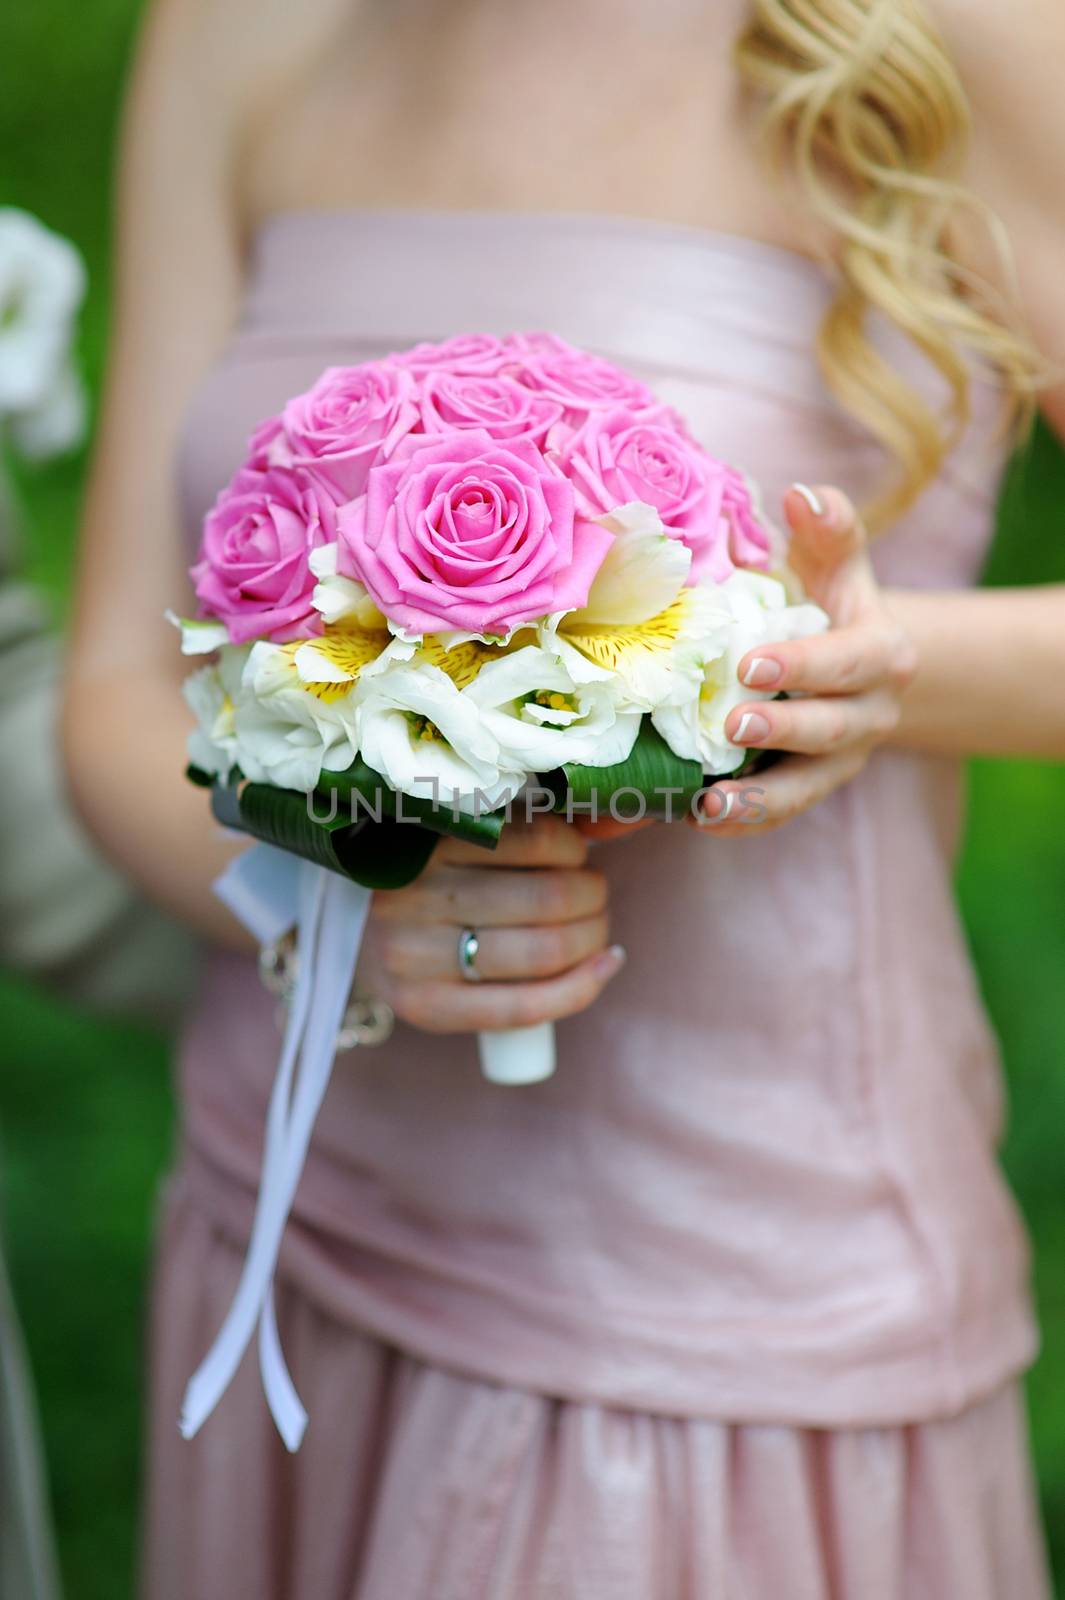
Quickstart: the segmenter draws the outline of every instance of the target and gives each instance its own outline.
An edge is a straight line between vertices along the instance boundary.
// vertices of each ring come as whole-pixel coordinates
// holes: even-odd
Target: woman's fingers
[[[613,946],[587,958],[560,976],[528,982],[467,984],[432,980],[397,980],[388,985],[388,999],[396,1013],[415,1026],[430,1032],[467,1032],[529,1026],[544,1021],[557,1020],[581,1011],[591,1005],[624,964],[624,952]]]
[[[860,516],[848,496],[835,486],[794,484],[786,492],[783,503],[792,538],[789,547],[789,558],[794,554],[807,563],[829,566],[866,552],[867,538]]]
[[[515,815],[513,820],[505,824],[498,844],[492,850],[451,838],[443,839],[434,854],[433,865],[457,865],[481,868],[500,867],[581,867],[587,856],[587,845],[580,832],[558,815],[540,815],[527,820]]]
[[[782,643],[758,645],[739,660],[738,675],[743,685],[764,690],[826,694],[850,694],[870,689],[886,682],[899,691],[907,686],[916,667],[916,650],[905,631],[886,614],[873,620],[835,629],[826,633]]]
[[[868,556],[866,532],[850,499],[836,487],[795,485],[784,496],[784,507],[791,534],[787,560],[799,577],[808,596],[824,607],[836,625],[843,626],[880,607],[876,576]]]
[[[605,913],[568,923],[544,926],[478,927],[477,971],[482,980],[499,981],[543,978],[559,975],[607,947],[610,927]],[[381,966],[390,978],[402,980],[456,980],[460,978],[458,955],[459,927],[452,924],[383,926],[378,937],[378,954]]]
[[[729,837],[746,837],[779,826],[825,798],[836,788],[850,781],[862,767],[866,758],[864,747],[855,746],[832,755],[818,756],[794,755],[779,763],[766,773],[717,783],[702,801],[702,815],[691,822],[709,835]]]
[[[889,613],[880,594],[862,523],[849,499],[835,487],[794,484],[785,497],[785,512],[791,531],[788,561],[808,596],[825,610],[833,626],[827,634],[755,646],[737,663],[739,683],[768,697],[737,704],[726,718],[726,735],[740,747],[790,752],[787,757],[762,774],[718,781],[703,801],[703,814],[692,821],[721,836],[743,837],[775,827],[821,801],[860,771],[874,746],[898,727],[902,695],[917,670],[916,649]]]
[[[899,707],[896,697],[882,689],[862,694],[843,695],[832,698],[815,698],[751,703],[731,713],[726,724],[728,737],[745,748],[764,748],[813,755],[827,754],[843,747],[884,738],[898,725]]]
[[[573,825],[574,829],[580,832],[588,842],[602,842],[634,834],[642,829],[655,825],[657,819],[650,817],[634,820],[619,820],[612,817],[607,813],[593,821],[590,816],[576,816]]]
[[[607,949],[607,882],[601,873],[586,867],[587,844],[578,831],[559,818],[546,816],[506,825],[497,851],[489,852],[449,839],[438,846],[430,869],[406,889],[375,895],[370,958],[373,980],[401,1018],[426,1031],[447,1032],[516,1027],[570,1015],[589,1006],[624,961],[623,951]],[[464,982],[458,970],[458,938],[463,926],[475,928],[480,942],[475,965],[483,983]]]
[[[606,906],[607,886],[603,874],[588,868],[559,868],[489,869],[457,866],[426,873],[407,888],[375,896],[375,913],[380,923],[446,923],[480,928],[565,923],[599,915]]]

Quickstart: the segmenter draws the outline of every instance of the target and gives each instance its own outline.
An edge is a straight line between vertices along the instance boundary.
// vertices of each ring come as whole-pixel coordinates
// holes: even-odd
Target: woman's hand
[[[802,693],[803,699],[753,700],[735,707],[725,724],[729,738],[746,748],[783,750],[794,753],[761,775],[718,782],[704,800],[699,826],[727,836],[742,836],[776,826],[818,802],[859,773],[875,746],[894,731],[899,721],[901,698],[917,670],[917,648],[884,603],[868,554],[865,533],[850,501],[836,488],[794,486],[785,497],[785,510],[792,534],[788,559],[809,596],[829,614],[833,630],[823,635],[755,648],[739,661],[739,681],[752,688]]]
[[[405,889],[375,894],[366,945],[359,969],[360,985],[386,1001],[400,1018],[428,1032],[466,1032],[524,1026],[573,1014],[590,1005],[625,962],[621,947],[608,947],[607,890],[604,875],[586,867],[587,844],[578,831],[559,818],[547,816],[508,824],[494,853],[452,840],[442,840],[422,877]],[[465,981],[459,972],[459,937],[464,926],[475,930],[480,941],[475,965],[482,982]]]

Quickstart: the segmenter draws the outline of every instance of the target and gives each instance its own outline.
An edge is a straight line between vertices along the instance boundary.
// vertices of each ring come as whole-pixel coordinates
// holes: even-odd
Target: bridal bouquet
[[[493,845],[515,805],[620,818],[683,816],[716,777],[743,769],[748,755],[724,734],[730,709],[760,694],[739,684],[735,667],[747,649],[827,627],[823,612],[794,598],[783,578],[783,551],[749,481],[694,440],[681,418],[632,375],[547,333],[461,336],[352,367],[333,367],[254,431],[244,461],[207,516],[193,577],[200,615],[179,620],[184,653],[214,656],[185,685],[198,725],[190,739],[190,777],[213,788],[215,815],[269,847],[240,857],[218,890],[261,938],[297,924],[300,960],[269,1125],[251,1283],[234,1308],[245,1344],[258,1318],[266,1390],[283,1435],[298,1439],[304,1420],[281,1361],[268,1290],[274,1252],[326,1080],[371,889],[398,886],[418,875],[442,833]],[[532,1082],[553,1070],[551,1025],[481,1038],[482,1065],[497,1082]],[[233,1337],[223,1361],[214,1351],[190,1389],[188,1432],[212,1406],[244,1346]]]

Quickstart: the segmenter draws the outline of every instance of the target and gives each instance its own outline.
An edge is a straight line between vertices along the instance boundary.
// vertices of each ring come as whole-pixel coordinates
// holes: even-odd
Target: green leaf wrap
[[[622,762],[607,767],[588,767],[571,762],[540,780],[555,796],[555,810],[568,814],[572,810],[581,815],[612,816],[617,820],[636,820],[640,817],[675,820],[685,817],[694,796],[705,785],[699,762],[677,757],[645,716],[631,754]]]
[[[212,789],[212,807],[219,822],[376,889],[399,888],[414,880],[425,867],[440,836],[452,836],[491,850],[497,844],[507,817],[505,809],[475,816],[395,792],[374,770],[358,760],[346,771],[324,770],[312,795],[260,783],[241,784],[239,773],[227,786],[191,764],[185,771],[190,782]],[[676,756],[646,717],[628,759],[609,767],[589,767],[574,763],[540,776],[537,781],[553,796],[555,812],[585,816],[679,820],[688,813],[694,794],[715,780],[704,780],[699,763]],[[752,775],[778,758],[776,752],[751,751],[732,777]]]
[[[436,805],[430,800],[403,795],[390,788],[380,775],[358,758],[351,767],[343,771],[323,770],[315,791],[327,807],[335,794],[339,811],[349,819],[369,816],[374,822],[402,817],[404,826],[411,826],[416,821],[435,833],[459,838],[486,848],[495,848],[506,820],[503,812],[484,812],[476,816],[456,811],[448,805]]]
[[[384,820],[376,822],[363,818],[353,824],[341,809],[332,820],[311,816],[306,794],[251,782],[240,791],[217,784],[213,791],[213,809],[223,825],[236,827],[262,841],[345,876],[371,889],[398,889],[413,881],[428,863],[440,835],[420,825]]]

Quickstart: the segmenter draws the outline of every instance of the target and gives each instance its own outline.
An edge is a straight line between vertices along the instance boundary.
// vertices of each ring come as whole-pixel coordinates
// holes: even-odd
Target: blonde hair
[[[944,44],[917,0],[753,0],[753,15],[735,47],[741,80],[765,100],[763,125],[773,154],[796,174],[806,198],[837,239],[840,288],[817,334],[817,352],[826,383],[844,406],[868,428],[898,463],[899,474],[864,512],[871,528],[881,527],[898,517],[932,480],[968,419],[972,355],[997,372],[1004,398],[1004,427],[1019,436],[1033,416],[1035,387],[1045,378],[1043,364],[1019,317],[1005,231],[954,178],[970,131],[967,96]],[[947,405],[939,411],[875,349],[866,332],[867,312],[875,307],[899,327],[946,381]],[[963,265],[953,252],[949,225],[964,209],[976,211],[989,231],[1011,291],[999,293]]]

